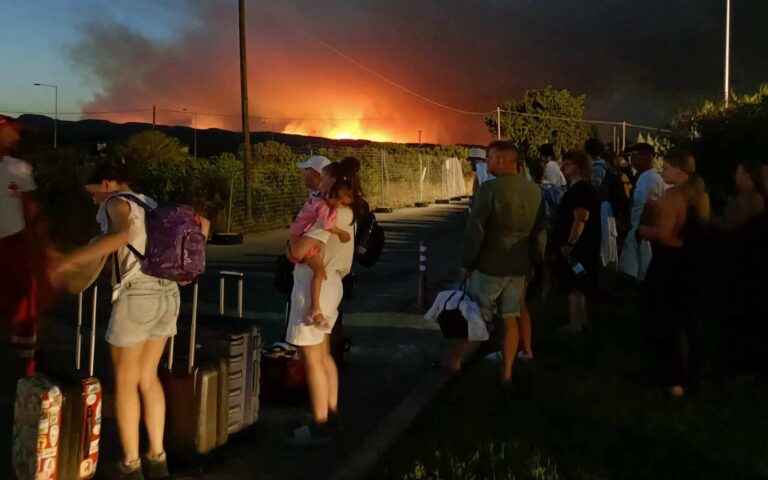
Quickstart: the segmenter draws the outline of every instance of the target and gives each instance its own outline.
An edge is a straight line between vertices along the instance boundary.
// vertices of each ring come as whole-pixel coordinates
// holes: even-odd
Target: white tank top
[[[128,234],[129,244],[139,252],[143,254],[145,250],[147,239],[145,220],[145,210],[138,204],[125,198],[122,198],[111,201],[126,201],[130,207],[130,211],[129,215],[130,223]],[[123,247],[117,253],[118,263],[121,276],[120,283],[125,281],[142,277],[152,278],[140,271],[140,260],[129,248]],[[109,201],[109,199],[99,206],[96,219],[105,235],[109,232],[109,223],[106,211],[106,206]],[[120,192],[123,193],[130,193],[146,203],[154,209],[158,204],[150,197],[132,192]],[[113,265],[113,260],[108,260],[109,265]]]

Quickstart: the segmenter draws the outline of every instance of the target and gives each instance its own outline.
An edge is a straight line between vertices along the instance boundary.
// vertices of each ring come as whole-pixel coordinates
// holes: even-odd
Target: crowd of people
[[[589,139],[582,150],[559,153],[551,143],[539,147],[540,157],[525,160],[512,141],[494,141],[487,149],[471,148],[468,156],[477,175],[460,258],[468,291],[486,323],[502,333],[502,383],[513,382],[515,360],[533,361],[532,319],[528,304],[532,285],[548,300],[555,288],[568,298],[570,320],[564,331],[574,334],[593,328],[589,305],[603,293],[599,281],[601,270],[619,270],[643,283],[643,312],[657,380],[671,395],[679,397],[697,388],[699,339],[695,310],[703,270],[716,270],[714,294],[722,350],[733,368],[742,371],[768,366],[760,343],[768,337],[763,306],[759,301],[766,264],[766,191],[768,168],[755,160],[740,163],[735,174],[736,194],[721,214],[712,214],[707,187],[697,173],[693,155],[679,150],[666,153],[659,172],[654,147],[644,142],[632,146],[618,157],[596,139]],[[168,476],[164,445],[165,399],[157,369],[169,338],[175,334],[179,308],[179,283],[152,277],[142,271],[139,256],[147,239],[143,205],[156,205],[155,199],[133,192],[130,177],[119,165],[104,163],[95,169],[83,186],[98,207],[97,220],[103,236],[68,255],[57,254],[43,245],[45,237],[31,194],[35,188],[31,165],[9,155],[19,139],[13,119],[0,116],[0,182],[7,191],[0,196],[0,261],[7,270],[0,278],[0,314],[10,320],[12,340],[19,357],[18,375],[34,375],[36,336],[40,313],[49,304],[49,293],[64,284],[68,276],[84,265],[112,255],[114,262],[112,308],[107,335],[115,376],[115,408],[123,455],[119,468],[123,478],[164,478]],[[285,340],[298,348],[305,361],[313,421],[290,432],[285,440],[296,446],[326,443],[339,428],[339,377],[329,340],[343,296],[343,278],[351,271],[355,249],[355,225],[370,214],[361,185],[359,160],[350,157],[335,163],[319,155],[298,164],[311,195],[291,227],[286,256],[296,264]],[[443,367],[458,371],[480,344],[460,339],[442,362]],[[139,429],[143,417],[149,445],[142,460]],[[209,223],[203,219],[203,233],[207,236]]]
[[[741,162],[734,176],[736,193],[720,216],[711,213],[709,194],[703,179],[697,175],[695,158],[687,151],[673,150],[662,155],[659,170],[654,146],[639,142],[617,156],[596,139],[589,139],[582,150],[564,152],[560,163],[551,144],[539,147],[541,157],[520,161],[521,152],[509,141],[492,141],[487,151],[473,148],[468,159],[478,173],[463,243],[462,266],[468,276],[469,294],[480,308],[485,322],[501,330],[503,366],[500,379],[506,383],[512,380],[515,359],[533,359],[530,312],[526,306],[528,286],[536,284],[543,299],[556,287],[568,300],[570,320],[563,330],[575,334],[593,328],[588,304],[608,294],[598,281],[604,271],[619,271],[639,281],[644,295],[640,309],[647,329],[653,375],[672,397],[680,397],[697,390],[701,328],[697,315],[701,303],[713,298],[720,346],[726,364],[744,373],[768,366],[761,344],[767,339],[765,308],[759,301],[766,264],[768,225],[765,207],[768,167],[756,161]],[[479,344],[460,340],[441,364],[456,371]],[[713,295],[701,295],[704,278],[714,278]]]
[[[123,164],[107,161],[95,167],[83,186],[98,208],[96,219],[102,235],[87,245],[67,254],[60,254],[47,243],[34,200],[35,186],[31,164],[10,155],[20,138],[15,120],[0,115],[0,182],[7,191],[0,196],[0,260],[6,269],[0,280],[0,310],[3,320],[10,319],[11,337],[19,361],[16,377],[31,376],[42,371],[38,362],[37,336],[40,320],[54,293],[63,290],[85,270],[103,266],[106,258],[112,258],[112,309],[106,335],[115,376],[115,413],[123,455],[116,468],[120,479],[169,478],[164,444],[166,401],[157,371],[169,338],[176,334],[180,305],[179,287],[189,283],[158,279],[142,271],[141,259],[148,238],[144,205],[155,208],[157,201],[132,189],[132,174]],[[286,254],[296,265],[285,341],[297,346],[305,363],[313,417],[313,421],[288,433],[286,441],[299,447],[327,442],[338,427],[338,370],[330,350],[330,335],[336,321],[343,294],[342,279],[352,270],[356,223],[369,214],[360,181],[360,160],[349,157],[335,163],[322,156],[313,156],[296,166],[304,171],[304,182],[311,192],[309,199],[292,226]],[[142,456],[140,446],[140,425],[143,419],[149,444]],[[210,223],[201,217],[202,234],[208,236]]]

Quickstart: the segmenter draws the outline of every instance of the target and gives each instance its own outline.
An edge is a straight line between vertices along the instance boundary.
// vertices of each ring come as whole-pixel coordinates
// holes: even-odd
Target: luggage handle
[[[98,297],[98,286],[94,284],[92,299],[91,322],[89,357],[89,377],[94,375],[95,352],[96,336],[97,301]],[[82,332],[83,308],[83,292],[79,292],[78,297],[77,334],[76,341],[76,368],[78,372],[81,368]]]
[[[243,283],[244,275],[242,272],[228,271],[219,271],[219,314],[223,316],[225,312],[225,285],[227,277],[236,278],[238,283],[238,303],[237,305],[238,315],[241,319],[243,316]]]
[[[198,309],[198,279],[196,278],[193,282],[193,297],[191,321],[189,345],[188,368],[188,373],[191,374],[194,368],[195,356],[196,328]],[[169,373],[173,371],[174,352],[175,340],[175,335],[170,338],[167,364]]]

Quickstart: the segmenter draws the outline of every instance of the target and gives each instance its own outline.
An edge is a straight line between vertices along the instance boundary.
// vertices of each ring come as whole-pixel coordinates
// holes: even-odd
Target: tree
[[[115,153],[118,161],[124,162],[133,174],[135,188],[157,199],[176,201],[183,200],[187,193],[187,182],[186,173],[190,159],[187,152],[187,147],[183,146],[178,139],[154,130],[149,130],[131,136],[126,143],[117,147]]]
[[[590,129],[582,121],[585,104],[585,95],[574,97],[566,89],[557,90],[550,86],[540,89],[532,89],[525,92],[521,101],[510,100],[501,105],[501,133],[503,137],[508,137],[518,145],[524,155],[534,156],[538,155],[537,149],[541,144],[551,143],[557,146],[556,151],[582,148],[584,141],[590,137]],[[490,133],[495,135],[497,131],[497,115],[493,112],[484,119]]]
[[[122,157],[127,164],[134,164],[138,167],[151,167],[169,162],[182,162],[188,158],[188,147],[182,145],[178,139],[167,135],[156,130],[149,130],[131,136],[124,145],[119,146],[116,150],[118,158]]]
[[[763,84],[756,93],[742,96],[734,96],[727,106],[707,101],[698,109],[681,114],[674,120],[672,141],[675,146],[690,150],[697,159],[697,169],[711,187],[717,189],[730,186],[733,182],[733,175],[739,162],[748,159],[756,159],[765,161],[765,153],[768,149],[768,84]]]

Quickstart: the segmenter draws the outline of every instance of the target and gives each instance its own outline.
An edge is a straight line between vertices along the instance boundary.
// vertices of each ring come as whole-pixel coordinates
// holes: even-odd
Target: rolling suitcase
[[[99,288],[94,285],[91,318],[89,376],[80,375],[82,336],[83,293],[79,293],[76,351],[76,376],[48,375],[42,375],[21,379],[18,384],[14,418],[13,451],[13,467],[18,480],[36,479],[67,480],[91,479],[95,476],[98,460],[102,405],[102,391],[100,382],[93,375],[96,334],[96,308]]]
[[[226,406],[220,404],[220,390],[222,390],[221,363],[195,365],[198,298],[198,281],[193,282],[193,300],[189,339],[189,352],[186,365],[174,367],[174,337],[169,344],[167,370],[161,370],[160,377],[165,391],[166,401],[166,444],[170,451],[184,454],[191,452],[206,454],[215,448],[221,439],[218,427],[218,419],[222,410]]]
[[[306,367],[297,348],[285,342],[289,320],[291,304],[290,299],[286,301],[285,320],[285,328],[282,341],[264,345],[262,353],[262,394],[265,401],[290,404],[304,402],[308,397],[308,389]]]
[[[200,352],[202,356],[211,360],[226,359],[228,366],[229,383],[228,402],[228,433],[235,433],[255,423],[258,419],[260,383],[261,341],[260,329],[250,321],[243,318],[243,273],[222,271],[219,275],[219,315],[201,316],[198,321],[201,347]],[[234,278],[238,281],[237,292],[237,317],[225,315],[225,290],[227,278]]]

